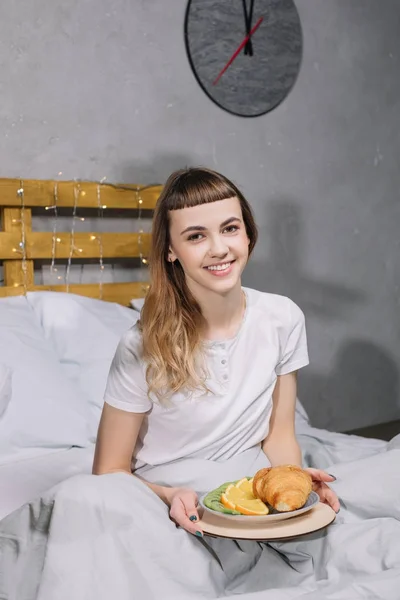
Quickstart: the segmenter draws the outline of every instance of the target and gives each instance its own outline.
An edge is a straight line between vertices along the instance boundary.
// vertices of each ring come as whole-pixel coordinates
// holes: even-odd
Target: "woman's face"
[[[237,285],[248,259],[248,249],[250,241],[247,236],[239,200],[235,197],[193,207],[170,211],[170,246],[168,259],[172,261],[178,260],[184,271],[189,288],[196,296],[196,291],[207,290],[222,293],[227,293]]]

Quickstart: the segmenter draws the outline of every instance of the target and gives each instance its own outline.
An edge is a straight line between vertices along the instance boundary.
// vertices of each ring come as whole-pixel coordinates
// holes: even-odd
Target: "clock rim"
[[[295,3],[294,0],[290,0],[297,14],[299,26],[300,26],[300,36],[301,46],[300,51],[299,64],[296,75],[293,80],[292,84],[283,98],[275,103],[268,109],[252,115],[244,114],[236,112],[224,106],[213,97],[205,87],[198,75],[191,56],[189,48],[188,31],[188,23],[190,6],[193,0],[188,0],[185,11],[184,26],[184,39],[186,52],[192,73],[200,87],[209,99],[217,106],[229,114],[243,118],[251,119],[265,115],[276,109],[289,95],[293,89],[298,79],[301,69],[303,60],[304,42],[303,30],[299,12]]]

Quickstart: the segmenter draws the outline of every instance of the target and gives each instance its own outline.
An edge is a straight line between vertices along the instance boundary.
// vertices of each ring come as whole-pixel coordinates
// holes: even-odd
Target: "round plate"
[[[217,515],[219,519],[222,519],[226,521],[238,523],[251,523],[264,524],[272,522],[286,520],[303,514],[309,511],[319,503],[319,495],[312,491],[310,494],[306,503],[303,507],[295,511],[283,512],[273,512],[267,515],[254,516],[242,515],[233,515],[212,510],[204,505],[204,499],[207,494],[205,494],[200,498],[199,502],[204,511],[213,515]]]
[[[265,523],[256,523],[249,518],[245,521],[239,522],[234,522],[221,518],[221,514],[214,511],[204,511],[203,515],[199,523],[200,528],[203,530],[204,534],[213,537],[217,537],[241,540],[271,541],[292,539],[304,535],[323,529],[332,523],[336,519],[336,514],[331,507],[320,502],[307,512],[290,519]]]

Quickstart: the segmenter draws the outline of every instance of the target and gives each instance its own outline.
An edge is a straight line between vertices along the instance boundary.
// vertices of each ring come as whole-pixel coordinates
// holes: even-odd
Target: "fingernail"
[[[333,478],[335,481],[337,479],[334,475],[330,474],[328,475]]]
[[[189,518],[192,522],[197,520],[197,516],[195,515],[191,515]]]
[[[200,531],[196,531],[195,534],[195,535],[199,537],[203,537],[203,535]]]

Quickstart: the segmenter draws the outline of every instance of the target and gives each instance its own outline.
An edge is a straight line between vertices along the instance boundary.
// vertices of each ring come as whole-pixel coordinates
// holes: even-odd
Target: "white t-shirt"
[[[137,325],[133,326],[121,339],[110,370],[105,395],[105,403],[128,412],[146,413],[134,454],[133,469],[146,465],[159,465],[185,457],[224,460],[261,443],[267,435],[272,407],[272,395],[277,377],[294,371],[309,364],[304,316],[299,307],[288,298],[243,287],[246,296],[246,311],[240,328],[234,339],[206,342],[206,358],[210,376],[206,384],[212,393],[206,394],[200,392],[190,396],[182,392],[172,396],[172,406],[165,407],[148,398],[144,364],[142,360],[141,336]]]

